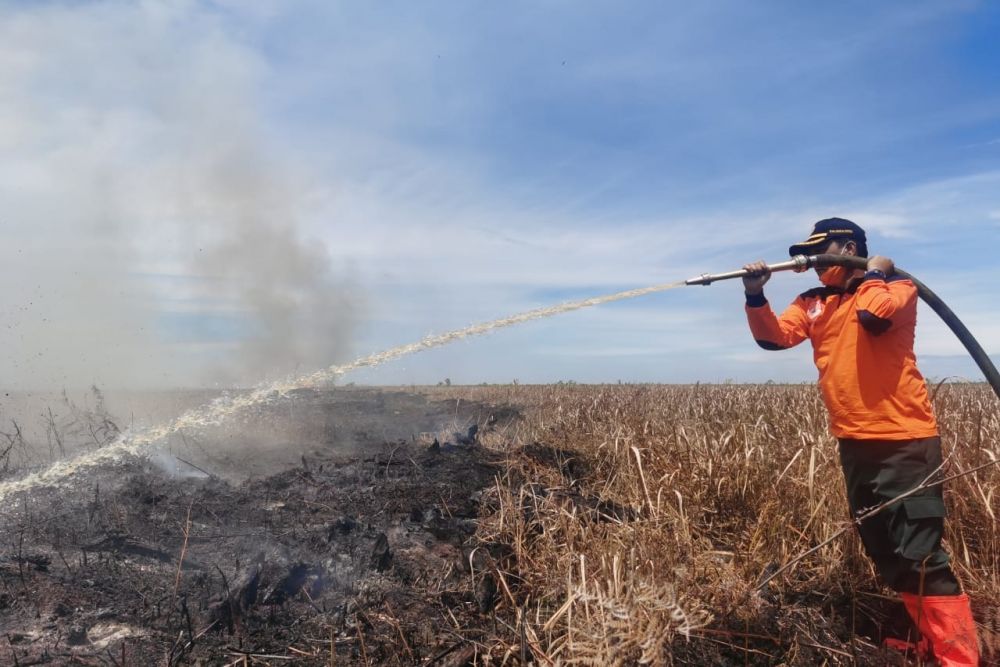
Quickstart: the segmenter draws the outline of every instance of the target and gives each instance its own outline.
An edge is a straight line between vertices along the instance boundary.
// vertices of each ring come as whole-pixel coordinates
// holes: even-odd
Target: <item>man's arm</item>
[[[916,290],[911,281],[899,281],[887,282],[886,278],[894,273],[894,264],[890,259],[878,256],[869,259],[868,268],[865,279],[858,288],[856,293],[857,297],[856,303],[859,322],[865,330],[874,335],[879,335],[889,330],[901,320],[909,320],[915,308]]]
[[[763,287],[770,278],[770,271],[762,260],[743,267],[750,273],[743,280],[746,297],[746,312],[751,332],[759,346],[769,350],[787,349],[800,343],[808,337],[808,319],[803,299],[798,298],[777,318],[763,294]]]
[[[791,348],[808,338],[809,329],[805,303],[801,297],[796,299],[780,316],[776,316],[762,293],[754,295],[748,293],[746,297],[746,312],[751,332],[755,340],[763,349],[778,350]]]

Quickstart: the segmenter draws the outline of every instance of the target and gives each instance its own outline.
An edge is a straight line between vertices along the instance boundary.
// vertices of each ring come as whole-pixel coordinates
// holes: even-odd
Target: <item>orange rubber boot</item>
[[[976,627],[972,615],[968,596],[964,594],[952,596],[919,596],[901,592],[901,597],[909,614],[925,639],[929,640],[934,656],[940,663],[942,667],[979,667],[979,653]]]
[[[911,654],[923,660],[932,660],[933,654],[929,643],[925,638],[921,638],[918,642],[913,642],[897,638],[885,638],[882,644],[886,647],[907,655]]]

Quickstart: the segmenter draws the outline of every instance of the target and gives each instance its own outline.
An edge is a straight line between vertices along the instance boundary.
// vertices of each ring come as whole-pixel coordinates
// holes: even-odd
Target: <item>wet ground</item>
[[[40,489],[11,501],[0,517],[0,663],[15,665],[64,664],[98,665],[257,664],[466,664],[476,650],[475,639],[490,632],[490,611],[499,593],[485,566],[503,554],[473,538],[480,506],[498,468],[497,455],[478,446],[478,437],[502,420],[517,418],[511,409],[431,400],[410,393],[340,389],[280,399],[215,431],[177,435],[152,459],[132,460],[77,480],[67,489]]]

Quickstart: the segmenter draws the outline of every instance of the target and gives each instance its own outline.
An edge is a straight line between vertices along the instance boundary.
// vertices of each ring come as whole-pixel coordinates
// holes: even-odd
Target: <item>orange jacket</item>
[[[838,438],[866,440],[905,440],[931,437],[938,434],[937,424],[931,408],[925,381],[917,368],[913,349],[917,308],[916,288],[911,281],[894,277],[885,280],[868,278],[846,290],[827,287],[816,288],[799,295],[780,317],[776,317],[763,295],[747,297],[746,311],[751,331],[758,344],[767,349],[788,349],[809,338],[813,346],[821,393],[830,415],[831,432]]]

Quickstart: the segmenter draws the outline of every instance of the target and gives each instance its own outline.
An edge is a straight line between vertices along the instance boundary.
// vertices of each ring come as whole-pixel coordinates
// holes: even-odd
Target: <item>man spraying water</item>
[[[817,270],[822,286],[800,294],[779,317],[774,313],[762,291],[772,272],[763,261],[745,265],[746,312],[752,334],[759,345],[768,350],[788,349],[809,338],[813,347],[821,394],[830,415],[831,432],[837,437],[850,507],[855,516],[922,484],[942,463],[941,442],[924,379],[915,365],[914,346],[918,291],[912,282],[894,274],[894,263],[886,257],[874,256],[867,260],[867,271],[835,266]],[[940,483],[920,490],[860,523],[859,532],[864,547],[884,582],[899,593],[911,617],[925,639],[921,648],[932,653],[944,667],[978,665],[978,641],[967,594],[963,593],[941,545],[945,513]],[[790,256],[824,254],[869,257],[864,229],[847,219],[829,218],[816,223],[808,239],[789,248]]]

